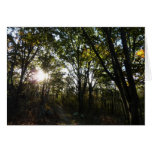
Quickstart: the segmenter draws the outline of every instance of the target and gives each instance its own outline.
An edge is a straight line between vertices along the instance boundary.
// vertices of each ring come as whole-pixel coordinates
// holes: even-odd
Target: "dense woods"
[[[8,97],[7,102],[7,121],[9,125],[140,125],[144,124],[144,58],[145,30],[141,27],[132,28],[132,27],[90,27],[7,27],[7,93]]]

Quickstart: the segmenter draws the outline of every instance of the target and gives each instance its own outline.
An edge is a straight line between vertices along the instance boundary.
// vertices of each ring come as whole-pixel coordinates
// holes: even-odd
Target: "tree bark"
[[[129,84],[129,88],[131,96],[131,104],[132,120],[132,124],[136,124],[135,125],[139,124],[139,106],[140,102],[138,97],[136,88],[135,83],[133,77],[132,69],[131,68],[131,64],[129,56],[127,43],[126,38],[126,34],[123,28],[122,27],[120,31],[121,33],[121,37],[123,46],[123,50],[125,55],[125,65],[127,76],[127,77]]]

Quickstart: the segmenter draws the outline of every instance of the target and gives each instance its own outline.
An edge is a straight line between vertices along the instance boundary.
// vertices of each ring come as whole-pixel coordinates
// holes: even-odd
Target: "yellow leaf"
[[[98,48],[100,46],[96,44],[95,47],[96,48]]]
[[[128,81],[126,82],[127,86],[129,86],[129,82]]]
[[[144,58],[145,57],[144,52],[143,48],[142,50],[141,48],[140,50],[136,52],[136,55],[141,56],[139,57]]]

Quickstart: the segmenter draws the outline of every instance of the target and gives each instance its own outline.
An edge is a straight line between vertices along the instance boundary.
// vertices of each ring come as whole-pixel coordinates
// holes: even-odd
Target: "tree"
[[[114,81],[118,88],[120,92],[126,110],[128,114],[128,118],[131,122],[131,124],[139,124],[139,100],[136,89],[131,66],[131,62],[130,58],[129,51],[127,44],[126,31],[123,29],[125,28],[102,28],[101,31],[103,32],[101,33],[106,35],[106,42],[104,43],[107,43],[109,47],[109,52],[111,56],[112,63],[113,69],[113,73],[111,73],[108,69],[105,64],[105,62],[101,56],[100,56],[98,51],[95,47],[94,40],[91,39],[84,28],[82,28],[84,36],[87,41],[88,45],[90,45],[91,46],[104,69],[105,71],[111,79],[112,80]],[[120,36],[121,38],[122,44],[121,49],[123,52],[122,56],[123,56],[121,63],[120,62],[118,58],[117,52],[117,46],[116,48],[113,42],[117,41],[114,38],[115,31],[116,32],[118,32],[116,34]],[[135,42],[132,43],[134,43],[133,54],[134,56],[135,46]],[[119,38],[116,43],[120,43],[120,38]],[[126,74],[124,76],[124,67],[125,69]],[[142,34],[144,33],[139,33],[139,35]],[[128,86],[127,84],[128,81]],[[130,116],[131,114],[131,118]]]

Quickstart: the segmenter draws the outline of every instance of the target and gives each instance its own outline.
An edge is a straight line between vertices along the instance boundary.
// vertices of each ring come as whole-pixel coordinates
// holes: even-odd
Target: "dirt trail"
[[[57,105],[54,111],[55,111],[55,115],[57,115],[56,125],[122,125],[122,121],[121,121],[115,117],[113,116],[105,115],[101,114],[98,116],[91,116],[91,117],[86,114],[84,115],[79,115],[77,114],[76,116],[66,111],[62,106],[58,105]]]
[[[8,124],[10,125],[123,125],[123,121],[116,118],[116,117],[108,115],[102,114],[103,113],[96,115],[88,113],[82,114],[79,115],[78,112],[70,113],[69,111],[65,110],[65,108],[58,104],[56,104],[51,106],[50,106],[48,110],[43,113],[44,114],[40,116],[39,113],[31,113],[31,111],[28,111],[28,115],[23,119],[22,118],[14,123],[16,124],[10,123]],[[36,109],[35,111],[37,111]]]

